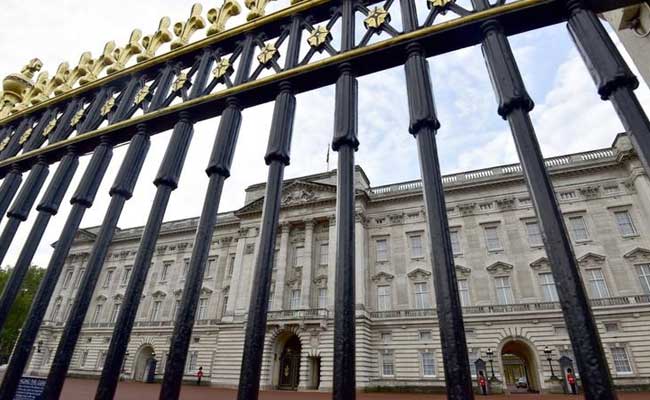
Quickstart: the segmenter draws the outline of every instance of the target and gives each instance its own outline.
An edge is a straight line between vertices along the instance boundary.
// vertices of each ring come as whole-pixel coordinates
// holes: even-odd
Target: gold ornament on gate
[[[74,127],[75,126],[80,122],[83,117],[85,111],[83,108],[78,111],[75,114],[72,118],[70,122],[70,126]]]
[[[209,36],[222,32],[226,29],[225,26],[228,19],[241,13],[241,8],[239,4],[236,0],[225,0],[223,5],[218,8],[213,8],[208,11],[207,18],[211,25],[208,29],[206,35]]]
[[[35,73],[41,70],[43,64],[38,58],[34,58],[18,73],[10,74],[2,80],[3,91],[0,97],[0,119],[8,116],[13,112],[16,105],[22,102],[27,91],[30,91],[34,85],[32,80]]]
[[[174,25],[173,29],[177,39],[171,43],[171,49],[175,49],[187,45],[191,37],[196,31],[205,27],[205,19],[201,16],[202,10],[202,5],[196,2],[192,7],[190,16],[185,23],[179,22]]]
[[[10,136],[6,136],[0,143],[0,151],[3,151],[5,149],[9,142],[11,137]]]
[[[443,15],[449,5],[455,2],[455,0],[427,0],[427,5],[429,9],[438,8],[443,9]]]
[[[174,92],[179,91],[185,86],[188,80],[188,78],[187,73],[183,72],[181,72],[178,76],[176,80],[173,84],[172,89]]]
[[[143,85],[143,86],[136,94],[134,98],[134,104],[137,105],[141,104],[147,97],[149,95],[150,91],[150,90],[149,86],[145,85]]]
[[[251,21],[255,19],[259,18],[265,15],[265,9],[267,5],[271,0],[245,0],[245,5],[250,11],[247,17],[247,21]]]
[[[276,48],[272,43],[265,44],[257,58],[261,65],[266,65],[270,64],[272,60],[276,59],[279,55]]]
[[[131,34],[129,41],[123,48],[116,48],[113,52],[113,61],[112,65],[108,67],[107,72],[109,75],[125,68],[127,64],[133,56],[140,54],[144,52],[144,47],[140,43],[142,36],[142,32],[138,29],[134,29]]]
[[[56,117],[53,117],[49,122],[47,126],[44,129],[42,133],[43,138],[44,137],[47,137],[53,130],[56,127],[57,121]]]
[[[100,115],[102,116],[106,116],[111,112],[115,105],[115,100],[113,97],[109,97],[109,99],[105,102],[100,111]]]
[[[19,139],[19,144],[22,145],[27,142],[32,133],[33,129],[34,128],[30,127],[23,133]]]
[[[212,72],[214,77],[219,81],[223,81],[225,76],[233,71],[233,68],[230,62],[227,58],[223,58],[216,62],[216,66]]]
[[[332,39],[332,36],[330,32],[325,26],[319,25],[312,31],[310,35],[307,39],[308,44],[312,47],[317,49],[322,47],[325,43]]]
[[[367,29],[372,29],[370,28],[376,29],[380,27],[385,23],[389,23],[391,18],[389,13],[382,7],[374,7],[367,16],[364,20],[364,24]]]
[[[115,41],[110,41],[105,44],[104,49],[102,53],[97,59],[93,60],[86,64],[87,70],[85,74],[79,79],[79,85],[85,85],[98,79],[103,70],[108,67],[114,64],[115,60],[113,56],[113,53],[116,47]]]
[[[137,56],[137,62],[145,61],[154,57],[156,52],[163,44],[171,41],[173,36],[169,29],[171,25],[171,21],[169,17],[164,17],[160,20],[158,30],[154,34],[142,37],[142,44],[145,51]]]

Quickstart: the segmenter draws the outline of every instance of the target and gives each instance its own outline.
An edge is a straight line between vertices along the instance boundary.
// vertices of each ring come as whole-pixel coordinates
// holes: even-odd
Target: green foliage
[[[0,364],[5,363],[10,355],[19,332],[28,314],[33,299],[37,291],[41,281],[45,273],[45,269],[32,266],[29,270],[18,296],[14,304],[6,321],[4,328],[0,334]],[[6,283],[11,275],[12,269],[0,269],[0,288],[4,289]]]

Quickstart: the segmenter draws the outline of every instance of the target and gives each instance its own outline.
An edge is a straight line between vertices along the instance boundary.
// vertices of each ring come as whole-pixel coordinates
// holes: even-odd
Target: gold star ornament
[[[216,66],[212,72],[214,77],[221,82],[227,74],[228,75],[234,70],[229,60],[225,58],[221,58],[216,64]]]
[[[27,141],[31,135],[33,129],[30,127],[23,133],[19,139],[19,144],[22,145],[27,142]]]
[[[184,87],[188,80],[187,73],[183,72],[181,72],[178,76],[172,87],[173,91],[179,91]]]
[[[367,29],[377,29],[381,27],[385,23],[390,22],[390,14],[382,7],[374,7],[367,16],[364,20],[364,24]]]
[[[272,44],[268,43],[270,44],[265,44],[257,58],[261,65],[267,65],[275,59],[279,57],[276,47]]]
[[[150,90],[149,86],[145,85],[137,92],[137,93],[134,99],[135,106],[140,104],[146,99],[150,92]]]
[[[114,107],[115,105],[115,99],[112,97],[110,97],[101,108],[100,113],[103,117],[109,114]]]
[[[84,114],[84,109],[80,109],[73,117],[70,122],[70,125],[74,127],[75,126],[80,122]]]
[[[308,44],[312,47],[317,49],[322,47],[325,43],[332,39],[332,36],[329,30],[325,26],[319,25],[312,31],[310,35],[307,39]]]
[[[455,0],[428,0],[427,4],[429,9],[438,8],[445,9],[449,6],[448,5],[455,2]]]
[[[49,122],[47,126],[44,129],[42,133],[42,136],[47,137],[52,131],[56,126],[57,122],[57,121],[56,117],[53,117]]]

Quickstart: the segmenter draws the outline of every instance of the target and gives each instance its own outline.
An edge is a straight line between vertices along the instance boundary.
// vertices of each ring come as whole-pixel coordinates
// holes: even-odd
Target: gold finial
[[[5,149],[9,142],[11,137],[10,136],[6,136],[0,143],[0,151],[3,151]]]
[[[373,28],[376,29],[380,27],[385,23],[390,22],[391,18],[389,13],[382,7],[374,7],[368,15],[364,20],[364,24],[367,29]]]
[[[211,25],[207,31],[207,36],[208,36],[225,31],[225,24],[229,18],[240,14],[241,10],[239,3],[235,0],[224,0],[224,4],[218,8],[213,8],[208,11],[207,18]]]
[[[131,34],[128,44],[122,48],[117,48],[113,51],[114,63],[107,69],[107,73],[111,74],[123,69],[129,61],[134,55],[141,54],[144,50],[143,46],[139,43],[142,37],[142,32],[138,29],[134,29]]]
[[[86,111],[82,108],[79,110],[78,110],[72,118],[70,122],[70,126],[74,127],[75,126],[80,122],[85,112]]]
[[[76,83],[84,76],[90,73],[92,66],[93,60],[90,52],[84,52],[81,56],[78,64],[73,70],[68,72],[65,76],[65,81],[60,85],[54,89],[54,94],[58,96],[59,95],[71,90]]]
[[[273,0],[245,0],[245,5],[250,11],[247,17],[247,22],[261,17],[265,15],[265,9],[269,1]]]
[[[14,112],[23,110],[29,107],[30,104],[37,91],[42,87],[46,85],[48,78],[48,74],[45,70],[39,73],[39,74],[33,86],[25,91],[21,102],[16,104],[13,110]]]
[[[62,62],[59,66],[54,76],[48,81],[44,80],[41,83],[40,76],[32,91],[31,100],[31,105],[36,105],[45,101],[61,86],[66,82],[70,74],[69,66],[67,62]]]
[[[143,85],[141,89],[137,92],[135,97],[134,98],[134,104],[137,105],[141,104],[147,97],[149,95],[150,91],[150,87],[146,85]]]
[[[435,8],[439,8],[443,9],[443,15],[448,5],[455,2],[455,0],[428,0],[427,3],[429,9]]]
[[[171,26],[171,21],[169,17],[163,17],[160,21],[158,29],[154,34],[146,36],[142,38],[142,44],[144,48],[144,53],[139,54],[136,61],[141,62],[147,60],[155,56],[156,51],[165,43],[172,41],[172,35],[168,28]]]
[[[319,25],[312,31],[310,35],[307,39],[307,43],[312,47],[318,49],[322,47],[326,42],[332,39],[332,36],[330,32],[325,26]]]
[[[53,130],[56,126],[57,122],[56,116],[52,118],[44,129],[42,133],[42,136],[47,137]]]
[[[276,48],[273,43],[265,44],[257,58],[260,63],[264,65],[268,65],[272,60],[277,59],[279,55]]]
[[[42,63],[39,59],[35,58],[22,68],[20,73],[11,74],[4,78],[2,82],[3,90],[2,95],[0,98],[0,118],[3,118],[9,115],[13,110],[15,105],[22,102],[27,91],[31,90],[34,84],[32,81],[34,74],[42,69]]]
[[[105,46],[102,55],[95,60],[91,61],[90,66],[88,73],[81,77],[79,80],[80,85],[84,85],[89,83],[95,80],[97,80],[102,71],[107,67],[111,65],[115,62],[113,55],[116,46],[114,41],[108,41]]]
[[[174,92],[179,91],[184,87],[188,80],[188,78],[187,73],[183,72],[180,72],[176,80],[172,85],[172,89]]]
[[[222,81],[225,76],[233,71],[233,68],[230,62],[227,58],[222,58],[216,62],[216,66],[212,73],[215,78],[220,82]]]
[[[173,28],[175,34],[178,38],[171,43],[171,49],[175,49],[188,44],[191,37],[196,31],[205,27],[205,19],[201,16],[202,6],[200,3],[195,3],[192,7],[190,17],[185,23],[179,22],[175,24]]]
[[[28,140],[32,133],[33,129],[34,128],[30,127],[23,133],[19,139],[19,144],[22,145]]]

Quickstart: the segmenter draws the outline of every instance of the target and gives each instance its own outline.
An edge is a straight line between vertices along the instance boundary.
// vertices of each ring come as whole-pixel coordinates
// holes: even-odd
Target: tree
[[[29,312],[34,297],[46,270],[33,265],[29,270],[14,304],[6,321],[4,328],[0,333],[0,364],[6,363],[12,351],[20,330]],[[12,272],[12,268],[0,269],[0,287],[4,291],[4,287]]]

